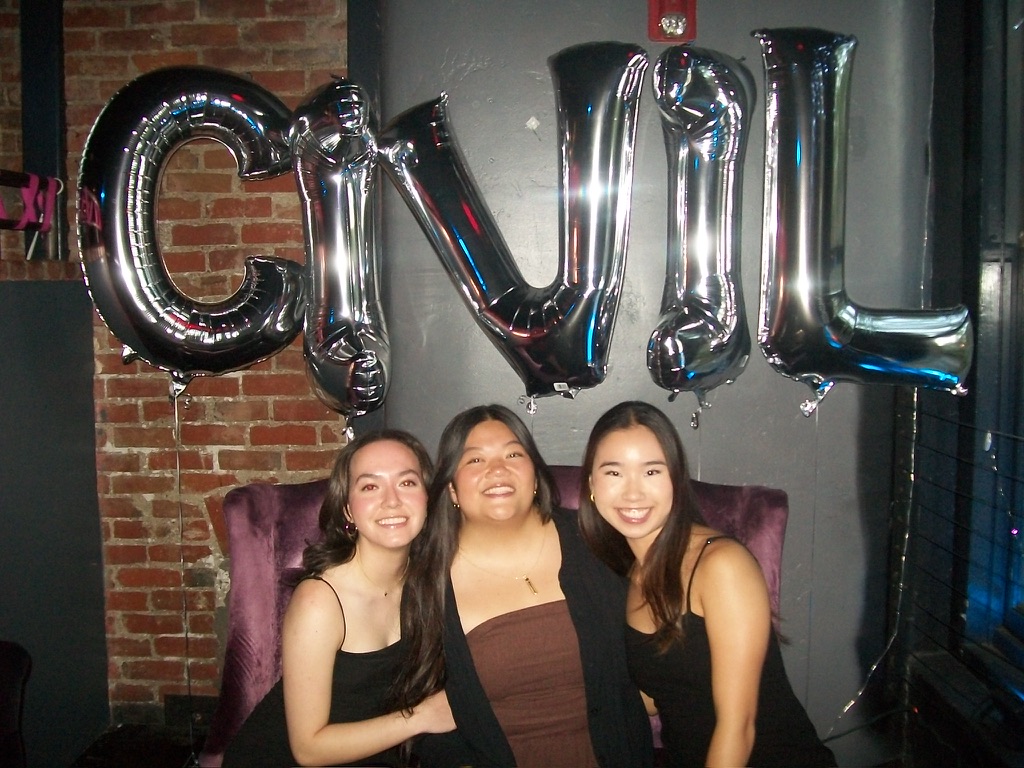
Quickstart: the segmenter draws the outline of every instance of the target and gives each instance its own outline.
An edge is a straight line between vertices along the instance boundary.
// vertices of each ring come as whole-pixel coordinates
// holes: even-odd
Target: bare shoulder
[[[318,579],[305,579],[296,586],[284,618],[282,629],[282,667],[286,680],[291,676],[293,680],[308,680],[310,674],[330,677],[334,656],[344,643],[346,635],[346,624],[344,615],[330,585]]]
[[[708,543],[700,559],[693,582],[694,602],[703,603],[706,598],[712,597],[716,600],[733,599],[741,595],[757,599],[763,596],[767,601],[767,589],[762,571],[756,558],[738,541],[729,537],[720,537]]]
[[[344,630],[345,621],[343,608],[337,595],[331,585],[325,581],[317,578],[308,578],[300,582],[296,587],[291,597],[285,618],[285,623],[294,627],[300,627]]]

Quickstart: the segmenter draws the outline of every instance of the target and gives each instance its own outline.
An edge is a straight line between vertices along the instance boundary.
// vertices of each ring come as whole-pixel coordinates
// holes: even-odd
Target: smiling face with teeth
[[[371,543],[389,549],[407,547],[420,532],[426,519],[427,494],[420,465],[416,455],[409,447],[393,440],[381,440],[369,444],[357,451],[351,458],[348,502],[345,514],[358,528],[361,547]]]
[[[597,445],[589,481],[595,506],[601,517],[626,538],[631,549],[641,559],[663,528],[672,509],[673,495],[673,483],[662,446],[653,432],[646,426],[636,425],[608,432]]]
[[[460,508],[464,523],[487,522],[501,522],[523,518],[529,514],[533,506],[537,483],[534,465],[526,450],[509,427],[501,421],[492,419],[480,422],[468,433],[459,463],[449,488],[452,501]]]

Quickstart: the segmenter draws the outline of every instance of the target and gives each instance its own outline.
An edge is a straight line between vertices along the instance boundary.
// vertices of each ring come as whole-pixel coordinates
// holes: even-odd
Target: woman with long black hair
[[[407,587],[410,599],[426,601],[411,608],[430,627],[443,629],[424,646],[424,657],[447,667],[446,690],[458,730],[417,739],[415,750],[423,766],[572,766],[643,767],[652,763],[651,729],[639,693],[627,674],[622,623],[627,585],[593,556],[582,541],[573,514],[558,508],[557,487],[526,426],[512,411],[498,404],[465,410],[450,421],[441,438],[429,506],[432,524],[423,537],[424,557],[412,560]]]
[[[774,630],[767,588],[758,562],[740,542],[705,525],[691,486],[684,450],[673,424],[660,410],[644,402],[622,402],[598,419],[588,440],[582,467],[579,517],[583,535],[595,553],[614,570],[630,579],[625,615],[628,662],[633,679],[658,711],[669,766],[835,766],[834,756],[821,742],[789,683]]]

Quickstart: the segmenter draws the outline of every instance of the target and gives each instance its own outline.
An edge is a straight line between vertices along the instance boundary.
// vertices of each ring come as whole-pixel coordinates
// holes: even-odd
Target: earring
[[[460,509],[460,506],[458,502],[452,501],[454,502],[452,502],[455,509],[458,510]]]
[[[357,539],[358,533],[358,529],[352,521],[346,518],[342,528],[343,533],[349,540],[354,541]]]
[[[589,496],[591,504],[595,503],[595,500],[593,492],[591,491]]]

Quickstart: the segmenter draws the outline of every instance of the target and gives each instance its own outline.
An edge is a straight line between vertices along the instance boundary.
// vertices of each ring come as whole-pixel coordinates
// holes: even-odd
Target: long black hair
[[[635,563],[635,558],[624,537],[609,524],[598,512],[591,497],[590,481],[597,449],[602,440],[612,432],[639,426],[649,429],[658,442],[664,454],[673,491],[671,508],[664,526],[648,551],[641,576],[640,586],[642,598],[650,607],[657,625],[656,636],[659,646],[664,648],[682,636],[681,619],[684,609],[681,569],[693,524],[704,524],[692,485],[684,448],[675,427],[665,414],[656,407],[640,401],[627,401],[614,406],[597,420],[589,437],[582,464],[579,512],[579,522],[584,538],[596,555],[620,575],[627,575]]]
[[[457,549],[462,522],[461,513],[452,501],[449,491],[463,454],[468,436],[474,427],[486,421],[499,421],[509,428],[533,464],[537,485],[535,503],[541,517],[546,522],[560,502],[557,486],[530,432],[520,418],[504,405],[491,404],[473,407],[458,414],[448,423],[441,436],[437,453],[437,466],[428,496],[428,523],[423,534],[415,540],[403,600],[408,602],[409,613],[419,616],[424,625],[424,632],[416,639],[423,644],[411,651],[417,661],[408,681],[422,688],[427,681],[444,683],[443,643],[443,628],[446,592],[450,570]],[[398,701],[406,707],[411,697],[406,695]]]

